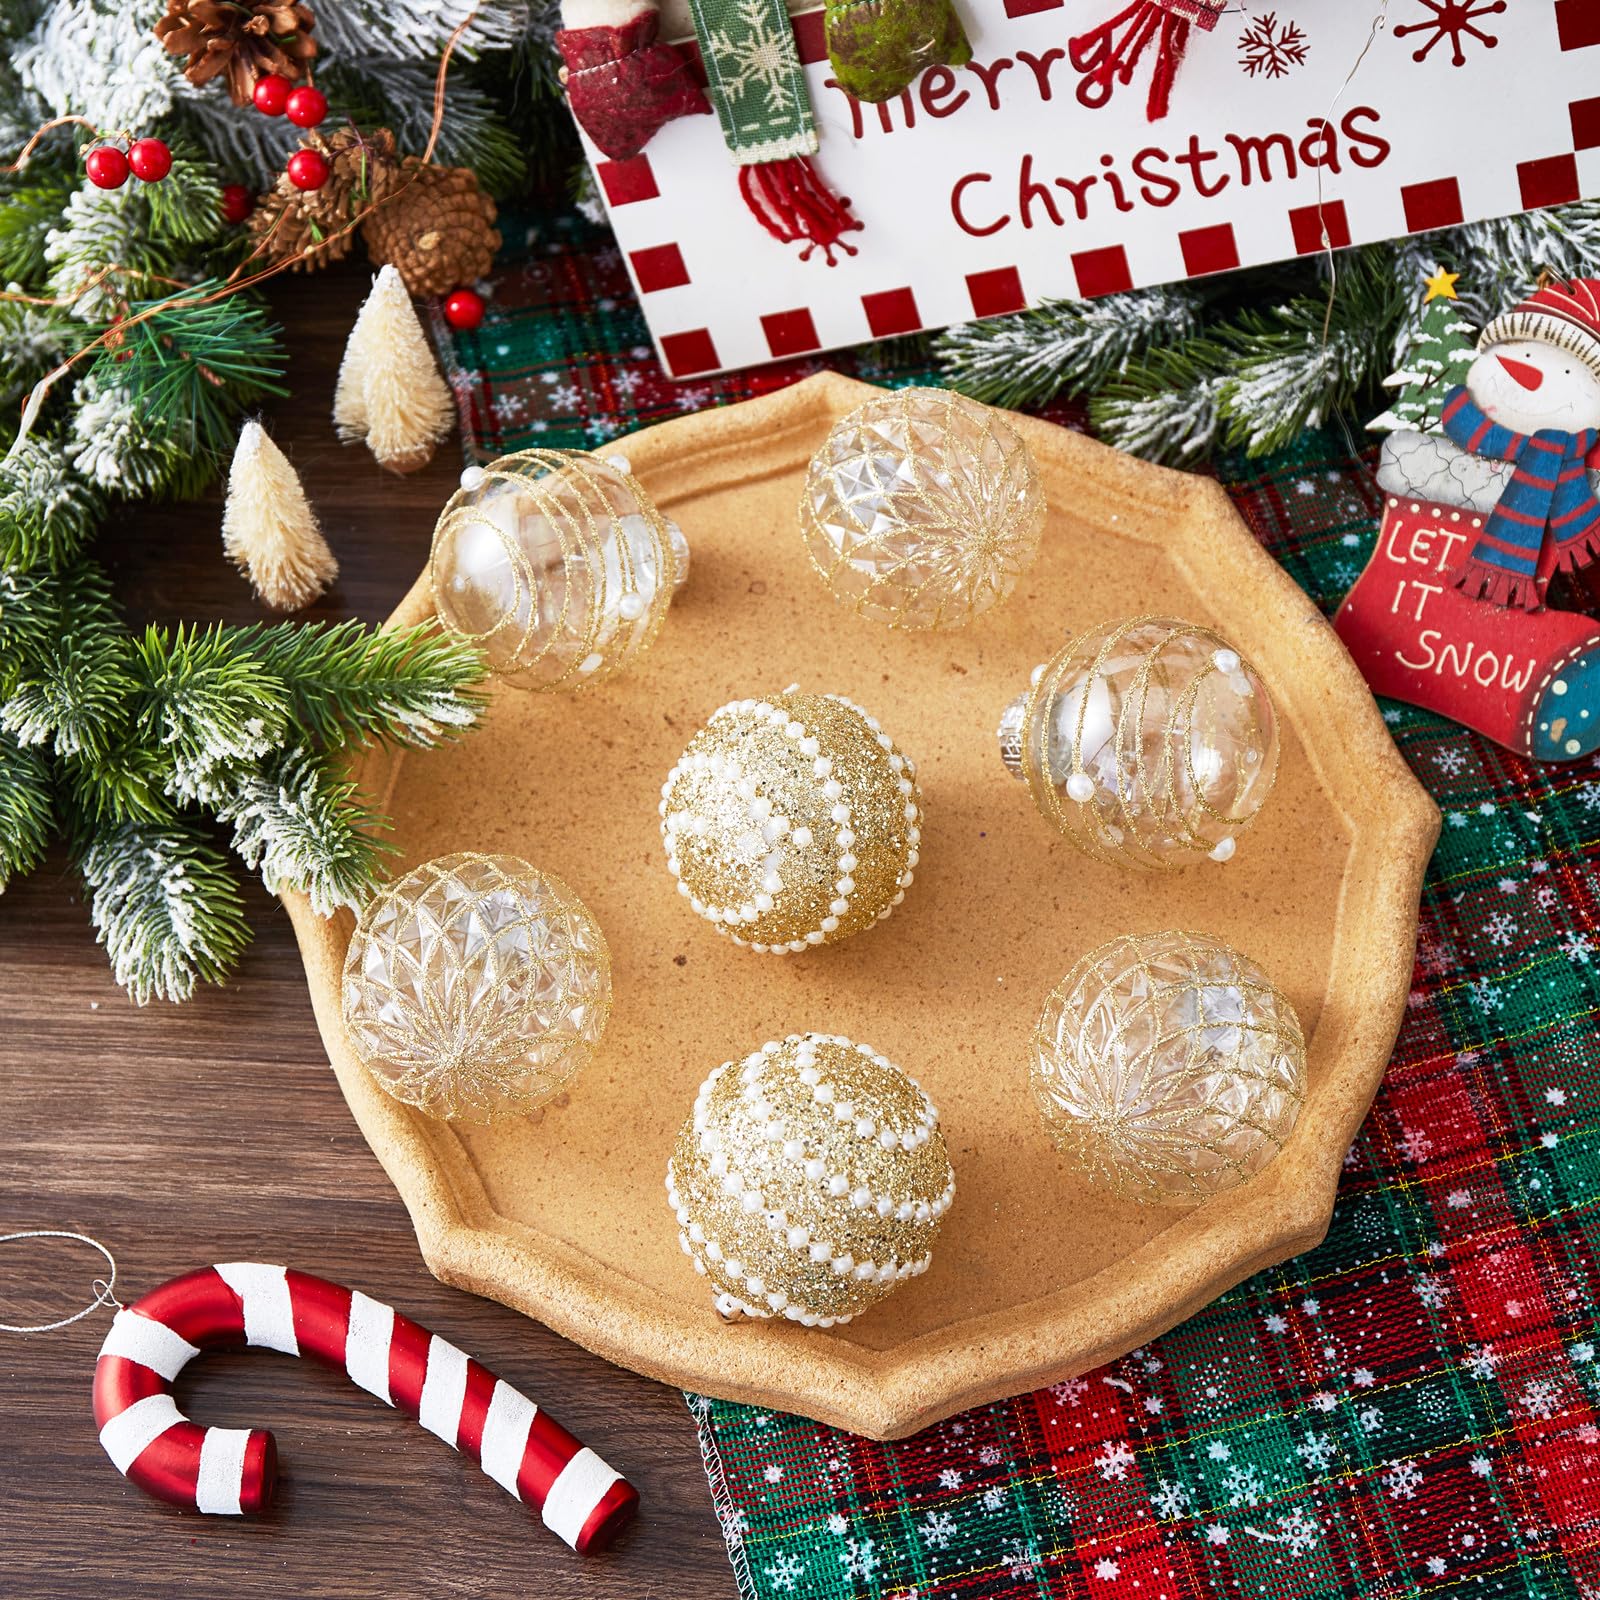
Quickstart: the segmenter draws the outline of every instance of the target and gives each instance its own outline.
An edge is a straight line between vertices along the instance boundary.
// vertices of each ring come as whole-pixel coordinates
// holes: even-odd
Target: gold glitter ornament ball
[[[1194,1202],[1253,1178],[1276,1156],[1298,1120],[1307,1091],[1305,1045],[1295,1010],[1257,964],[1218,940],[1191,933],[1164,932],[1113,939],[1082,959],[1049,997],[1036,1027],[1030,1076],[1038,1107],[1057,1145],[1083,1166],[1093,1181],[1145,1202]]]
[[[1170,868],[1205,858],[1224,863],[1236,852],[1236,835],[1254,820],[1274,783],[1278,761],[1277,721],[1271,699],[1258,673],[1226,640],[1208,628],[1172,618],[1143,617],[1102,625],[1075,638],[1034,675],[1032,687],[1007,707],[998,730],[1002,759],[1014,776],[1025,779],[1039,811],[1089,856],[1139,868]]]
[[[385,1092],[434,1116],[475,1122],[528,1113],[552,1099],[587,1061],[605,1028],[611,1001],[610,957],[601,930],[585,907],[563,884],[514,856],[455,853],[419,866],[383,890],[364,908],[346,957],[341,993],[345,1029],[355,1052]]]
[[[705,1079],[666,1172],[667,1195],[679,1223],[681,1246],[712,1286],[715,1306],[724,1316],[781,1317],[823,1329],[851,1319],[930,1266],[932,1247],[956,1187],[934,1106],[916,1082],[877,1052],[838,1036],[805,1034],[766,1044],[740,1062],[726,1062]]]
[[[688,571],[688,548],[679,529],[661,515],[622,457],[569,450],[529,450],[465,469],[461,488],[444,507],[434,533],[430,570],[437,610],[447,628],[483,649],[491,671],[520,688],[568,691],[601,681],[628,667],[651,643]]]
[[[999,412],[951,391],[912,387],[877,396],[836,423],[810,464],[799,516],[811,561],[834,594],[860,614],[902,629],[951,629],[963,626],[1006,597],[1036,556],[1045,518],[1044,494],[1026,444]]]
[[[786,954],[842,940],[888,917],[911,886],[918,861],[923,813],[913,764],[865,710],[839,696],[790,691],[769,698],[737,700],[720,708],[686,748],[664,783],[659,813],[668,866],[692,909],[736,943],[763,953]]]

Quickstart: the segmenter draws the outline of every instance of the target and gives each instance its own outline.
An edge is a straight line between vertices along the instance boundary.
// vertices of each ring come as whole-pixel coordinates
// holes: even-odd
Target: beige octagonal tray
[[[634,672],[578,696],[495,691],[486,728],[439,752],[366,755],[356,775],[394,814],[400,867],[457,849],[516,852],[568,881],[600,920],[614,956],[615,1008],[598,1057],[545,1115],[487,1129],[452,1128],[386,1098],[350,1054],[339,1016],[338,977],[353,919],[319,920],[301,897],[288,897],[321,1030],[347,1103],[411,1212],[425,1262],[441,1280],[503,1301],[610,1359],[676,1385],[802,1413],[874,1437],[897,1437],[957,1410],[1082,1372],[1162,1332],[1250,1273],[1312,1246],[1326,1231],[1341,1161],[1384,1071],[1409,987],[1421,877],[1438,828],[1438,813],[1402,761],[1355,666],[1313,604],[1258,546],[1216,483],[1134,462],[1069,431],[1018,416],[1045,482],[1051,513],[1040,559],[1007,605],[957,634],[896,634],[833,601],[810,568],[795,521],[804,468],[831,423],[873,391],[826,373],[772,396],[646,429],[623,443],[636,473],[691,541],[694,569],[652,651]],[[662,1179],[675,1133],[710,1068],[771,1038],[813,1028],[870,1042],[921,1080],[940,1106],[959,1189],[929,1270],[847,1328],[825,1333],[782,1322],[723,1325],[679,1246]],[[1092,1191],[1057,1157],[1034,1113],[1025,1070],[1030,1028],[1047,993],[1081,953],[1113,934],[1174,926],[1215,933],[1257,958],[1293,998],[1309,1039],[1310,1098],[1284,1154],[1253,1184],[1188,1213],[1145,1209]],[[1264,813],[1229,864],[1143,877],[1085,860],[1049,828],[998,761],[994,731],[1001,708],[1073,629],[1143,611],[1212,623],[1251,657],[1270,685],[1284,725],[1280,777]],[[665,867],[657,829],[659,786],[681,748],[715,706],[796,683],[863,703],[919,763],[927,814],[918,881],[893,919],[845,944],[781,960],[737,949],[689,913]],[[391,619],[411,624],[433,612],[425,575]]]

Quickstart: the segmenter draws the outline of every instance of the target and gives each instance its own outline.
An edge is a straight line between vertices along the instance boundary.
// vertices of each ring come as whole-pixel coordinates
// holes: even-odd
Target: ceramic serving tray
[[[1013,418],[1035,454],[1051,507],[1040,558],[1007,604],[959,633],[906,635],[858,618],[830,597],[809,564],[795,520],[806,465],[832,423],[873,391],[825,373],[778,394],[648,428],[616,446],[692,544],[692,572],[653,649],[631,673],[576,695],[494,690],[486,725],[455,746],[424,753],[368,752],[354,774],[395,818],[396,870],[456,849],[517,853],[568,882],[600,920],[614,957],[615,1008],[597,1057],[544,1114],[484,1129],[438,1123],[384,1096],[351,1053],[340,1019],[338,977],[354,920],[317,918],[303,898],[288,897],[329,1059],[359,1126],[408,1206],[426,1264],[443,1281],[505,1302],[613,1361],[689,1389],[796,1412],[878,1438],[897,1437],[968,1406],[1072,1376],[1154,1337],[1253,1272],[1312,1246],[1328,1227],[1340,1163],[1379,1083],[1399,1025],[1412,967],[1419,889],[1439,815],[1396,751],[1358,671],[1317,609],[1256,543],[1216,483],[1143,464],[1037,419]],[[772,1038],[809,1028],[865,1040],[919,1078],[939,1106],[959,1188],[929,1270],[847,1327],[824,1332],[781,1321],[723,1324],[680,1248],[662,1182],[673,1139],[709,1069]],[[1046,995],[1082,952],[1115,934],[1166,927],[1214,933],[1257,959],[1292,998],[1308,1036],[1310,1096],[1287,1149],[1254,1183],[1187,1212],[1146,1208],[1090,1189],[1054,1151],[1034,1111],[1026,1075],[1029,1032]],[[1101,620],[1154,611],[1212,624],[1248,655],[1269,684],[1283,724],[1280,776],[1264,812],[1229,863],[1142,876],[1085,860],[1049,828],[999,762],[994,732],[1002,707],[1071,633]],[[927,815],[917,883],[891,920],[846,943],[782,959],[739,950],[691,914],[664,865],[656,809],[664,774],[717,705],[797,684],[862,703],[918,762]],[[425,573],[391,619],[409,625],[433,614]]]

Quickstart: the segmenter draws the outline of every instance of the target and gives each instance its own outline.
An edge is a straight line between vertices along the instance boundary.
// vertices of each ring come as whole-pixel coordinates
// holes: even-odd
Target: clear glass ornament
[[[628,667],[651,643],[688,571],[688,548],[679,529],[660,514],[621,456],[599,457],[583,451],[531,450],[502,457],[485,467],[469,467],[435,527],[431,560],[432,587],[439,616],[452,632],[480,645],[494,674],[528,690],[568,690],[601,681]]]
[[[679,1222],[681,1247],[712,1288],[714,1304],[723,1317],[783,1318],[824,1329],[848,1321],[930,1266],[933,1245],[953,1199],[956,1183],[934,1105],[916,1082],[877,1051],[839,1036],[807,1034],[769,1042],[740,1061],[724,1063],[704,1081],[666,1171],[668,1200]]]
[[[1092,1181],[1144,1202],[1179,1203],[1199,1200],[1254,1178],[1276,1155],[1294,1128],[1307,1092],[1305,1045],[1293,1006],[1255,963],[1220,941],[1192,933],[1164,932],[1112,939],[1079,962],[1048,998],[1035,1031],[1030,1075],[1037,1105],[1057,1146],[1083,1166]]]
[[[836,597],[866,616],[903,629],[949,629],[963,626],[1006,597],[1036,556],[1045,518],[1045,499],[1027,445],[1000,412],[956,393],[929,388],[908,388],[879,395],[837,422],[810,463],[799,516],[812,562]]]
[[[606,1024],[611,1002],[610,960],[604,936],[588,910],[563,884],[514,856],[455,853],[420,865],[384,889],[363,909],[343,970],[342,1003],[345,1028],[354,1051],[386,1092],[437,1117],[479,1122],[531,1112],[551,1100],[588,1060]]]
[[[1140,868],[1171,868],[1204,856],[1223,863],[1235,853],[1237,834],[1255,819],[1275,780],[1278,761],[1277,722],[1270,696],[1258,673],[1226,640],[1208,628],[1172,618],[1142,617],[1096,627],[1074,639],[1034,675],[1032,688],[1007,706],[998,733],[1003,761],[1015,777],[1025,778],[1039,811],[1090,856]]]

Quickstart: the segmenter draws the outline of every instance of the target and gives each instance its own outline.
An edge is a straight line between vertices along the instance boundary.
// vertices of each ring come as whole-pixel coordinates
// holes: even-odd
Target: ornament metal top
[[[842,1037],[806,1033],[767,1043],[738,1063],[726,1062],[705,1079],[667,1167],[667,1194],[680,1226],[680,1246],[713,1287],[715,1308],[726,1318],[780,1316],[824,1329],[849,1320],[930,1266],[932,1247],[956,1187],[935,1107],[915,1081],[879,1053]]]
[[[599,682],[628,667],[651,643],[688,571],[688,548],[679,529],[662,516],[623,458],[566,450],[531,450],[504,456],[485,467],[469,467],[438,520],[432,545],[431,574],[436,607],[447,628],[483,648],[491,671],[519,687],[537,690],[568,690]]]
[[[1039,1109],[1057,1146],[1080,1162],[1092,1181],[1144,1202],[1179,1203],[1199,1200],[1253,1178],[1276,1156],[1298,1119],[1306,1093],[1305,1044],[1294,1008],[1256,964],[1220,941],[1187,932],[1165,932],[1115,938],[1081,959],[1048,999],[1035,1030],[1030,1077]]]
[[[479,1123],[529,1112],[552,1100],[588,1060],[605,1027],[612,999],[607,943],[591,914],[568,888],[516,856],[463,853],[447,855],[417,867],[379,893],[364,909],[349,947],[343,972],[342,1007],[347,1036],[359,1058],[387,1093],[434,1116]]]
[[[1171,868],[1203,856],[1222,863],[1234,855],[1237,833],[1255,819],[1275,780],[1278,758],[1277,722],[1270,697],[1256,670],[1221,636],[1202,626],[1170,618],[1142,617],[1095,627],[1072,640],[1045,666],[1035,670],[1031,688],[1006,707],[998,732],[1002,759],[1015,778],[1025,778],[1037,807],[1069,840],[1091,857],[1140,868]]]
[[[860,614],[906,630],[960,628],[1006,597],[1036,556],[1045,517],[1044,495],[1026,443],[999,412],[959,394],[932,388],[907,388],[875,397],[836,423],[810,463],[799,515],[811,561],[835,595]]]

